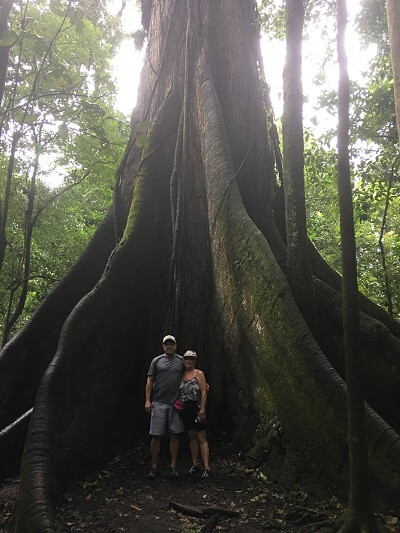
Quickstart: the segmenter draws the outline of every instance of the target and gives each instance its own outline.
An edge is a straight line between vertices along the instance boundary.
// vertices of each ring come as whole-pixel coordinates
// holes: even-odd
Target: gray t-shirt
[[[148,375],[154,377],[153,401],[156,401],[161,403],[172,404],[178,398],[183,368],[183,357],[177,354],[171,356],[167,356],[163,353],[162,355],[155,357],[152,361],[149,368]]]

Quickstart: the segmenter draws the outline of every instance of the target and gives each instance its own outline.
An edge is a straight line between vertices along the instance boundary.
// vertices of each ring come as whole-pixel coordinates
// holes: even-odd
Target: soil
[[[57,507],[57,516],[60,523],[59,532],[79,533],[138,532],[149,533],[168,532],[191,533],[212,531],[245,533],[268,532],[305,532],[331,530],[333,521],[344,509],[334,496],[327,501],[314,502],[299,486],[288,492],[270,481],[258,468],[250,467],[249,460],[231,450],[229,444],[211,441],[212,461],[212,476],[204,481],[199,474],[192,477],[188,473],[191,463],[187,442],[182,442],[179,466],[179,479],[169,479],[167,443],[164,443],[157,478],[148,481],[145,476],[149,468],[148,451],[148,442],[144,440],[129,452],[112,460],[105,468],[74,484],[62,498]],[[0,487],[0,532],[6,532],[7,523],[12,513],[18,490],[18,480],[9,480]],[[171,508],[171,502],[208,511],[217,508],[220,514],[195,517]],[[385,523],[388,531],[400,531],[398,517],[393,514],[377,517],[381,523]],[[224,516],[223,510],[237,512],[237,516]]]

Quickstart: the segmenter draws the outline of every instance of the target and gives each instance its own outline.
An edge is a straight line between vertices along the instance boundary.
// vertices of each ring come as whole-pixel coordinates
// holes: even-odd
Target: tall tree
[[[109,215],[74,268],[43,303],[24,329],[4,347],[0,357],[0,415],[5,425],[34,405],[22,463],[18,503],[13,526],[15,531],[56,531],[53,507],[53,491],[75,472],[95,466],[123,447],[143,428],[143,376],[164,332],[170,332],[171,317],[178,307],[180,348],[196,347],[211,384],[210,417],[230,430],[234,441],[243,447],[278,419],[282,427],[279,480],[291,483],[312,478],[329,483],[337,490],[344,490],[347,474],[345,383],[328,360],[328,356],[340,371],[343,364],[342,346],[340,277],[323,261],[316,249],[310,246],[319,321],[314,338],[299,311],[286,278],[286,249],[274,219],[281,216],[285,205],[278,198],[273,208],[275,181],[272,143],[265,116],[265,92],[260,54],[257,11],[254,0],[186,0],[143,0],[143,19],[149,37],[131,136],[116,179],[117,225]],[[367,364],[369,401],[396,429],[400,428],[399,403],[400,325],[366,298],[359,298],[363,315],[359,345]],[[369,407],[367,417],[376,498],[390,503],[398,498],[400,445],[396,432]],[[114,227],[123,227],[113,253]],[[148,129],[145,143],[142,130]]]
[[[294,297],[308,325],[312,327],[314,316],[314,292],[311,269],[307,244],[307,234],[305,204],[304,173],[303,110],[302,71],[302,38],[304,15],[304,9],[303,0],[286,0],[286,60],[283,75],[283,95],[284,103],[282,123],[283,163],[283,171],[285,195],[287,245],[288,265],[288,277]]]
[[[348,415],[350,470],[350,482],[349,499],[341,532],[348,533],[376,530],[372,516],[367,443],[366,438],[364,381],[362,365],[362,356],[359,347],[359,311],[355,233],[354,229],[351,176],[349,148],[350,84],[348,72],[345,39],[347,20],[347,9],[346,0],[337,0],[337,45],[339,72],[338,111],[338,183],[342,256],[343,304],[343,323]]]

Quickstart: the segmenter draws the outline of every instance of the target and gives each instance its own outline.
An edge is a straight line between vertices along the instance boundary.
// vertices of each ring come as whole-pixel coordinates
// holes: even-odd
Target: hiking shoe
[[[171,467],[169,472],[169,476],[171,479],[175,479],[179,477],[179,474],[176,468],[177,467]]]
[[[188,473],[189,475],[193,475],[200,471],[200,467],[197,465],[193,464],[189,470]]]
[[[149,479],[153,479],[155,478],[157,474],[157,470],[155,468],[151,467],[149,471],[146,475],[146,478]]]
[[[206,469],[205,468],[201,476],[202,479],[207,479],[209,478],[211,474],[210,470]]]

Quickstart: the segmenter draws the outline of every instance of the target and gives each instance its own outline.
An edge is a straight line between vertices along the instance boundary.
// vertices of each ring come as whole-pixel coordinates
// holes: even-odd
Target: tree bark
[[[209,424],[228,430],[237,445],[249,447],[277,418],[283,429],[281,446],[284,451],[277,479],[288,484],[318,479],[318,483],[328,483],[335,492],[344,493],[348,474],[345,384],[320,347],[330,344],[330,356],[342,353],[343,333],[336,320],[334,297],[341,298],[332,288],[338,277],[321,260],[312,262],[314,273],[323,272],[326,290],[317,289],[318,313],[324,316],[316,326],[316,338],[327,339],[318,345],[296,304],[285,274],[278,261],[285,263],[286,248],[276,229],[273,207],[275,185],[273,143],[268,130],[258,45],[258,15],[253,0],[153,0],[148,18],[148,44],[134,122],[149,124],[148,145],[143,154],[134,146],[134,131],[124,159],[121,198],[129,204],[133,198],[120,244],[113,251],[101,276],[114,227],[112,219],[106,230],[106,251],[99,240],[92,243],[101,261],[92,260],[90,249],[49,300],[54,303],[58,319],[42,353],[38,332],[45,331],[50,304],[44,304],[26,331],[36,340],[30,348],[22,332],[6,346],[0,359],[0,381],[4,370],[10,371],[1,383],[3,416],[16,409],[27,410],[38,386],[21,468],[20,492],[14,521],[14,532],[55,531],[54,494],[61,490],[66,479],[100,465],[144,430],[143,381],[150,359],[158,352],[161,336],[171,331],[172,301],[179,301],[179,349],[194,348],[210,383]],[[400,437],[369,407],[366,409],[375,498],[387,506],[399,500],[400,470]],[[393,382],[386,381],[392,358],[379,359],[383,338],[389,348],[399,341],[395,333],[397,323],[383,314],[388,326],[365,318],[367,332],[374,330],[379,339],[371,350],[369,359],[382,368],[379,387],[387,389],[387,398],[395,397]],[[176,224],[177,197],[181,203],[179,253],[174,255],[179,276],[170,276]],[[91,272],[68,303],[60,304],[79,280],[78,274],[96,265],[96,272]],[[21,376],[33,374],[25,369],[35,368],[35,379],[22,378],[29,393],[21,402]]]

